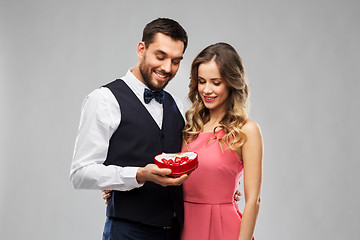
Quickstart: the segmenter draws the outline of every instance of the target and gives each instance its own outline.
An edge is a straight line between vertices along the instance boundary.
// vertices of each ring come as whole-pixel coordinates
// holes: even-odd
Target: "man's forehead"
[[[159,33],[157,33],[154,37],[153,42],[149,44],[149,49],[156,53],[163,54],[177,58],[181,57],[182,58],[184,47],[184,43],[180,40],[174,40],[170,37],[166,35]]]

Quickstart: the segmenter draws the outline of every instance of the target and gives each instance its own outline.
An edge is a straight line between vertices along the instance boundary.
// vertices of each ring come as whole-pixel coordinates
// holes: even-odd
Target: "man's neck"
[[[136,78],[137,79],[141,82],[146,85],[145,81],[143,79],[142,75],[140,71],[139,64],[138,64],[131,70],[130,70],[132,73]]]

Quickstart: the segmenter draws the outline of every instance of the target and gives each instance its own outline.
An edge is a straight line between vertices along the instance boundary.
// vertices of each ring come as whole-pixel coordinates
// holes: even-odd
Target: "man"
[[[160,169],[153,163],[155,155],[165,152],[181,152],[181,132],[185,122],[181,114],[182,106],[180,102],[173,99],[171,95],[163,90],[168,83],[175,75],[178,69],[188,42],[186,31],[174,20],[163,18],[159,18],[147,24],[144,29],[142,41],[138,43],[137,48],[138,61],[134,68],[129,70],[125,76],[106,85],[90,93],[83,102],[80,124],[71,167],[70,177],[75,189],[90,189],[113,190],[111,197],[108,201],[107,212],[107,218],[102,239],[179,239],[181,226],[183,222],[183,204],[181,184],[187,179],[187,175],[176,178],[168,177],[171,169]]]

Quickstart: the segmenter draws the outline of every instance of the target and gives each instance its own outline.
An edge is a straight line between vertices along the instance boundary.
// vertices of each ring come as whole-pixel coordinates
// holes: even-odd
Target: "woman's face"
[[[217,110],[224,111],[225,109],[227,100],[230,92],[229,88],[225,82],[221,77],[219,69],[217,64],[213,59],[212,61],[200,64],[198,68],[198,91],[206,108],[207,108],[211,111]]]

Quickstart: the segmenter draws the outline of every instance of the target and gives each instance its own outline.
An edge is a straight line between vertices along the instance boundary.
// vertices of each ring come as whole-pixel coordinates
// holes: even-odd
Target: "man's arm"
[[[142,168],[139,168],[136,175],[137,182],[142,183],[146,182],[147,181],[151,181],[162,186],[174,186],[181,185],[188,177],[187,173],[177,178],[169,177],[168,175],[172,174],[170,169],[160,168],[156,165],[154,164],[149,164]]]
[[[145,181],[151,181],[162,186],[174,186],[182,184],[187,178],[187,175],[178,178],[174,178],[167,176],[171,173],[171,169],[160,169],[153,163],[141,168],[137,167],[121,167],[113,165],[106,166],[103,164],[106,159],[110,138],[116,130],[120,123],[121,119],[121,114],[119,104],[109,89],[105,88],[101,88],[94,91],[86,97],[83,103],[78,134],[76,139],[73,160],[71,165],[70,178],[75,189],[91,189],[127,191],[142,186]]]
[[[136,175],[139,167],[122,167],[111,165],[107,166],[103,165],[107,155],[109,142],[110,138],[117,128],[121,119],[119,104],[109,89],[105,88],[101,88],[95,90],[86,97],[83,103],[82,108],[79,128],[76,140],[73,158],[70,173],[70,178],[75,189],[107,189],[124,191],[143,186],[136,181]]]

